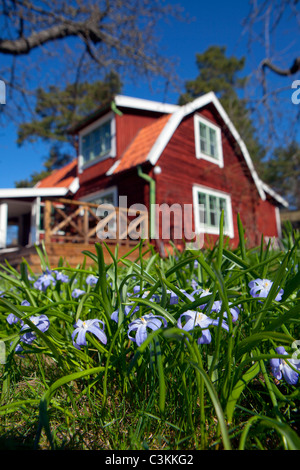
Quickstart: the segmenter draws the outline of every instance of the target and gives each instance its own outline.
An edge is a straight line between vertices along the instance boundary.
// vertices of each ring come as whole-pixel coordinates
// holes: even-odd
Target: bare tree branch
[[[299,70],[300,72],[300,57],[297,57],[294,61],[291,67],[287,69],[282,69],[276,66],[268,59],[264,59],[261,64],[262,68],[268,68],[275,73],[282,76],[290,76],[296,74]]]

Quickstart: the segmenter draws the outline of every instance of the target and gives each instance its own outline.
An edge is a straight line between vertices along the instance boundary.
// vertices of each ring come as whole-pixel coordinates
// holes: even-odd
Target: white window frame
[[[210,121],[204,118],[198,114],[194,114],[194,126],[195,144],[195,148],[196,158],[206,160],[217,165],[222,168],[224,167],[223,155],[222,146],[222,142],[221,129]],[[200,138],[200,122],[206,126],[216,131],[216,138],[217,152],[218,158],[214,158],[206,154],[201,151]]]
[[[234,233],[233,220],[231,198],[229,194],[213,189],[204,186],[198,185],[193,185],[193,200],[194,214],[195,230],[196,234],[203,233],[219,235],[219,224],[215,227],[203,224],[200,219],[198,197],[199,193],[204,193],[209,196],[213,196],[224,199],[226,203],[227,225],[227,229],[224,228],[224,234],[230,237],[230,238],[234,238]]]
[[[116,157],[116,125],[115,114],[112,112],[97,120],[82,130],[79,134],[79,163],[78,165],[79,173],[82,173],[83,170],[95,164],[108,158],[112,158]],[[87,162],[84,162],[82,151],[82,138],[99,127],[103,125],[110,120],[111,123],[111,129],[110,127],[111,135],[111,148],[107,153]]]
[[[116,208],[117,207],[118,201],[118,193],[117,186],[111,186],[111,187],[101,190],[91,193],[86,196],[82,197],[80,200],[84,202],[92,202],[99,197],[104,196],[110,193],[113,193],[113,204]]]

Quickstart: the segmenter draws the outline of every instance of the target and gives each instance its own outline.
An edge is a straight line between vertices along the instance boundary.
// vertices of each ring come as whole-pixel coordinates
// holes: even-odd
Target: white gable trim
[[[245,159],[260,196],[262,200],[266,200],[266,196],[259,178],[253,165],[253,163],[246,147],[240,136],[214,92],[210,92],[197,98],[192,102],[181,107],[176,111],[173,114],[162,131],[148,155],[147,160],[154,166],[157,162],[166,146],[183,118],[210,103],[213,103],[225,123],[228,127],[231,133],[237,142]]]
[[[289,203],[277,193],[270,187],[265,183],[261,182],[263,189],[263,190],[271,196],[279,203],[285,207],[289,207]]]
[[[113,98],[117,107],[126,107],[134,109],[139,109],[148,111],[152,111],[162,113],[166,113],[168,114],[173,113],[178,110],[181,106],[165,103],[143,99],[130,97],[122,95],[117,95]]]
[[[107,176],[109,176],[113,174],[115,169],[118,167],[121,161],[122,160],[117,160],[106,173]]]

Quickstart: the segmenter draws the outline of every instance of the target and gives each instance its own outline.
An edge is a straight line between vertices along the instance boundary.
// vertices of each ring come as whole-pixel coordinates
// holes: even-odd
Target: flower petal
[[[93,325],[89,327],[87,331],[91,333],[97,337],[103,344],[106,344],[107,342],[107,338],[104,332],[100,328]]]
[[[147,331],[146,324],[141,324],[137,330],[136,335],[136,342],[139,347],[146,339],[147,337]]]
[[[210,329],[204,329],[206,330],[202,330],[202,335],[198,338],[197,343],[200,344],[209,344],[211,341],[211,334],[209,330]]]

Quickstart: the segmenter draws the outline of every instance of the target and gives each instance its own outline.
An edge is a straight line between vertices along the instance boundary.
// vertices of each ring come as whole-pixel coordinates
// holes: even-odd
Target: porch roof
[[[60,197],[65,196],[68,192],[70,188],[58,187],[38,188],[34,187],[32,188],[5,188],[0,189],[0,199],[8,199],[15,198],[13,199],[24,198],[47,197]]]
[[[74,194],[78,189],[79,185],[77,174],[77,159],[74,159],[73,161],[61,168],[54,171],[48,176],[37,183],[34,187],[28,188],[0,188],[0,199],[17,199],[43,197],[64,197],[70,192]]]

